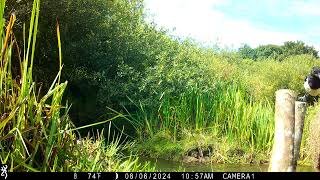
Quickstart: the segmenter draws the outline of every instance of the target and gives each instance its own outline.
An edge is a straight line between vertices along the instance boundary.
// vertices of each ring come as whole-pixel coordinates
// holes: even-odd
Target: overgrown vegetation
[[[146,111],[146,107],[141,107],[140,114],[132,115],[136,122],[146,122],[139,131],[142,140],[146,138],[154,136],[158,132],[164,132],[169,133],[167,140],[176,143],[183,140],[187,133],[194,133],[198,132],[208,134],[219,141],[226,140],[227,143],[241,142],[242,148],[251,148],[257,151],[268,151],[271,147],[273,139],[273,110],[272,106],[267,100],[264,102],[254,102],[252,98],[249,98],[244,89],[236,85],[220,82],[215,84],[215,88],[211,91],[201,93],[197,90],[191,91],[183,94],[176,100],[170,96],[162,96],[161,104],[158,110],[154,112]],[[192,146],[197,146],[197,144],[189,144]],[[147,150],[149,148],[143,148]],[[186,149],[186,152],[190,149]]]
[[[172,159],[170,155],[178,151],[176,159],[179,160],[195,147],[216,149],[211,158],[216,160],[222,157],[223,162],[240,162],[244,163],[261,162],[268,162],[269,156],[273,141],[274,125],[274,93],[277,89],[286,88],[292,89],[298,92],[303,93],[302,83],[306,74],[309,73],[311,67],[319,65],[319,61],[308,55],[302,55],[298,56],[290,57],[281,62],[274,60],[249,61],[236,59],[224,60],[219,56],[215,57],[221,59],[216,61],[211,61],[210,71],[215,73],[215,77],[207,84],[212,84],[212,88],[203,90],[197,88],[196,84],[191,88],[178,96],[162,94],[160,107],[153,111],[141,105],[139,113],[131,116],[137,122],[144,122],[143,128],[138,130],[139,134],[144,145],[138,147],[138,150],[149,156],[157,156]],[[197,141],[185,141],[186,134],[191,134],[196,137],[198,133],[202,134],[211,140],[204,144],[199,145]],[[178,144],[170,149],[173,149],[171,153],[157,149],[157,145],[153,146],[149,144],[158,144],[160,148],[167,144]],[[232,155],[234,151],[239,151],[242,158],[237,159]],[[304,136],[308,137],[310,131],[306,130]],[[305,152],[304,157],[308,156],[310,152]],[[144,140],[149,137],[151,137],[149,141]],[[219,144],[219,148],[212,144]],[[168,135],[163,137],[163,133]],[[305,159],[304,162],[311,161]],[[306,128],[310,127],[307,123]]]
[[[34,82],[32,77],[33,65],[35,58],[34,53],[36,49],[36,39],[38,28],[38,23],[40,4],[40,0],[34,0],[30,23],[29,34],[27,41],[22,52],[18,47],[12,30],[15,22],[15,14],[12,14],[8,23],[2,18],[5,6],[5,0],[1,0],[0,5],[0,33],[1,51],[0,82],[0,154],[1,164],[9,164],[9,171],[123,171],[127,171],[154,170],[147,164],[142,166],[135,157],[131,156],[125,159],[119,159],[125,157],[118,151],[127,147],[119,142],[119,138],[114,138],[105,142],[103,137],[94,140],[90,137],[78,140],[74,132],[77,128],[74,127],[68,116],[69,107],[61,104],[62,97],[67,86],[67,81],[62,83],[60,82],[62,66],[60,37],[59,30],[59,26],[57,23],[57,34],[59,53],[59,70],[57,75],[49,89],[44,96],[40,96],[38,84]],[[11,61],[13,49],[22,54],[20,61],[20,73],[14,77],[12,71],[12,61]],[[93,151],[98,153],[92,157]],[[5,25],[7,29],[3,32]],[[111,130],[109,127],[109,134]]]
[[[268,161],[273,141],[274,123],[274,94],[277,89],[288,88],[303,94],[303,80],[313,66],[320,66],[317,51],[301,42],[286,42],[283,46],[271,45],[263,45],[254,49],[246,45],[235,52],[206,48],[189,39],[183,40],[167,35],[165,30],[145,21],[143,0],[71,0],[58,1],[42,0],[41,11],[32,10],[34,20],[30,21],[30,39],[24,43],[24,21],[34,6],[39,8],[38,4],[32,6],[31,0],[8,1],[8,9],[16,9],[18,23],[15,36],[3,37],[4,59],[2,67],[1,102],[1,124],[6,123],[1,131],[3,147],[8,149],[1,157],[5,163],[15,159],[16,168],[35,169],[47,171],[59,168],[76,171],[130,170],[155,170],[147,166],[140,166],[135,158],[121,163],[122,155],[117,156],[123,149],[119,140],[103,142],[101,138],[93,141],[89,138],[80,142],[80,147],[75,142],[75,133],[66,131],[73,127],[70,119],[78,126],[98,122],[112,117],[116,111],[128,115],[120,117],[128,122],[113,122],[113,126],[103,127],[121,131],[124,123],[124,133],[134,134],[133,139],[138,142],[131,147],[139,154],[153,157],[180,160],[191,154],[207,152],[210,161],[236,163],[264,163]],[[302,161],[308,163],[311,152],[307,145],[305,138],[303,142]],[[58,18],[61,29],[61,43],[56,43],[56,23]],[[18,54],[21,50],[14,48],[17,44],[26,44],[20,66]],[[21,160],[11,153],[12,147],[17,147]],[[33,80],[44,83],[41,92]],[[61,49],[65,52],[62,73]],[[36,158],[45,160],[45,165],[37,163]],[[305,137],[310,135],[307,124],[305,128]],[[35,44],[37,28],[39,28],[38,38],[39,43]],[[65,101],[71,102],[72,106],[64,106]],[[41,20],[38,25],[36,20],[39,15]],[[12,144],[8,139],[17,138]],[[310,107],[311,111],[316,111],[316,107]],[[34,56],[39,58],[33,62]],[[308,115],[308,123],[312,117]],[[33,153],[29,159],[29,151]]]
[[[304,133],[308,135],[303,136],[302,147],[302,154],[303,158],[301,158],[305,161],[309,161],[309,163],[313,165],[316,170],[319,171],[320,159],[320,146],[319,142],[320,132],[319,127],[318,129],[320,122],[320,114],[319,112],[320,104],[319,102],[314,105],[314,106],[309,108],[307,112],[307,114],[304,127]]]

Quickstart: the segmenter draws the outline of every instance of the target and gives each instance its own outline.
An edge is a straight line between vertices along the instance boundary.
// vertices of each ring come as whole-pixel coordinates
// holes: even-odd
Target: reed
[[[1,30],[6,27],[5,33],[1,33],[1,62],[0,73],[1,77],[0,86],[0,95],[1,99],[0,106],[0,112],[1,116],[0,121],[0,131],[1,137],[0,141],[1,153],[1,163],[5,163],[10,164],[10,171],[30,170],[33,171],[55,171],[61,160],[61,156],[57,152],[71,145],[71,140],[75,138],[74,134],[63,132],[72,126],[67,115],[68,110],[67,106],[61,105],[62,97],[67,85],[67,81],[61,84],[60,79],[62,66],[60,62],[60,69],[55,79],[47,93],[42,97],[37,97],[39,86],[38,88],[32,78],[33,63],[35,58],[34,55],[36,48],[36,37],[38,29],[38,23],[40,4],[40,0],[35,0],[33,4],[30,22],[29,33],[26,45],[24,45],[23,56],[20,62],[20,73],[18,77],[13,77],[11,70],[12,66],[11,58],[15,48],[16,52],[20,52],[12,31],[15,20],[15,15],[11,14],[9,22],[6,25],[4,20],[1,21]],[[5,0],[1,0],[1,14],[2,19],[5,5]],[[61,52],[61,45],[59,44],[59,52]],[[57,32],[59,35],[59,28]]]
[[[140,135],[151,138],[158,132],[166,131],[172,133],[173,142],[183,139],[184,131],[195,132],[211,132],[216,135],[219,139],[226,139],[230,142],[241,142],[241,144],[257,151],[266,151],[270,150],[272,144],[274,125],[273,121],[274,117],[272,104],[266,100],[260,102],[256,102],[246,93],[245,89],[238,85],[219,81],[215,84],[215,88],[209,91],[203,92],[195,88],[183,94],[177,98],[164,95],[161,100],[161,104],[157,111],[147,111],[145,107],[140,106],[137,114],[131,116],[136,121],[140,121],[145,127],[138,129]]]
[[[37,94],[40,94],[40,89],[32,78],[33,65],[35,58],[36,45],[40,4],[40,0],[34,0],[32,8],[28,38],[26,42],[25,24],[24,27],[24,46],[18,67],[13,67],[12,60],[12,52],[18,52],[19,58],[21,51],[16,41],[12,30],[15,22],[15,14],[10,15],[10,19],[7,23],[3,18],[5,5],[6,0],[0,0],[0,47],[1,51],[0,64],[0,163],[9,165],[9,171],[30,171],[34,172],[59,171],[118,171],[122,170],[129,171],[147,170],[152,172],[153,168],[148,163],[140,165],[137,158],[132,155],[125,158],[119,151],[127,146],[120,143],[120,138],[116,138],[106,142],[100,135],[95,139],[91,136],[78,141],[75,132],[80,129],[94,126],[111,121],[123,115],[120,114],[107,120],[79,127],[75,127],[69,118],[68,113],[70,106],[62,104],[62,98],[67,86],[67,81],[61,83],[62,61],[62,50],[61,46],[59,25],[57,21],[57,35],[59,54],[59,70],[49,90],[41,97]],[[12,73],[12,68],[16,68],[20,69],[20,74],[14,77]],[[107,157],[103,154],[108,154],[108,152],[112,152]]]

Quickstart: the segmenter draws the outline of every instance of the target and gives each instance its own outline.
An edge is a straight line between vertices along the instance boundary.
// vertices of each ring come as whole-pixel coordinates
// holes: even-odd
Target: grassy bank
[[[207,105],[201,97],[196,98],[187,105],[185,99],[169,104],[168,99],[165,105],[162,105],[157,113],[146,113],[145,111],[137,116],[145,121],[145,125],[138,130],[140,138],[135,148],[138,154],[153,158],[159,158],[177,161],[183,161],[187,163],[242,163],[246,164],[250,163],[268,163],[270,158],[273,141],[274,131],[274,105],[267,102],[263,103],[253,103],[252,100],[247,100],[239,93],[229,93],[230,97],[224,98],[230,101],[216,101],[217,107],[215,107],[214,96],[210,97],[211,101]],[[310,130],[310,123],[315,120],[315,115],[318,111],[319,105],[308,107],[305,123],[303,138],[301,149],[301,155],[300,164],[310,165],[312,162],[312,155],[314,152],[309,147],[315,148],[312,138],[315,131]],[[193,97],[187,95],[187,99]],[[199,118],[199,113],[203,116]]]
[[[250,97],[242,87],[235,84],[228,84],[221,81],[215,84],[215,88],[211,91],[205,92],[191,91],[182,95],[178,98],[163,96],[161,105],[157,112],[146,112],[145,108],[141,107],[140,113],[132,116],[136,122],[144,122],[146,126],[143,126],[138,130],[142,144],[137,147],[138,151],[148,156],[179,160],[196,150],[209,151],[211,160],[218,162],[259,162],[264,160],[262,154],[268,154],[272,146],[274,126],[273,119],[273,105],[267,100],[257,103]]]
[[[319,65],[318,60],[306,55],[290,57],[282,62],[271,60],[252,61],[242,60],[232,57],[228,59],[221,56],[215,56],[220,60],[208,59],[209,68],[214,75],[212,80],[207,83],[212,84],[211,88],[203,90],[195,86],[177,96],[168,95],[164,92],[160,99],[160,104],[156,110],[151,110],[141,104],[137,105],[140,109],[138,113],[130,115],[136,125],[140,143],[135,149],[142,154],[155,158],[173,159],[177,161],[185,160],[185,157],[192,156],[196,157],[195,162],[201,161],[201,153],[206,152],[206,161],[229,163],[265,163],[269,161],[274,135],[274,93],[277,89],[286,88],[292,89],[299,93],[303,93],[302,83],[305,76],[313,66]],[[301,163],[311,164],[310,149],[307,140],[310,135],[309,124],[314,117],[311,112],[317,111],[317,106],[309,106],[306,120]]]

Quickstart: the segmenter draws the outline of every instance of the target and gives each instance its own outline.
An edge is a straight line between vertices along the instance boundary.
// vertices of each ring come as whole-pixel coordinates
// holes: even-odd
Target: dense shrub
[[[292,56],[287,58],[281,62],[274,60],[263,60],[254,62],[252,61],[243,61],[239,66],[239,77],[241,77],[241,83],[246,86],[249,93],[259,100],[263,100],[263,98],[267,98],[273,101],[275,91],[282,88],[288,88],[294,90],[300,94],[304,92],[303,85],[304,80],[306,76],[310,71],[313,66],[320,65],[320,61],[309,55],[300,55],[296,56]]]

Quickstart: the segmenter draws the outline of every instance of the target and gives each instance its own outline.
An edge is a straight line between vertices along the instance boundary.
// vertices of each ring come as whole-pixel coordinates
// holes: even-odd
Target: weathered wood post
[[[313,163],[314,169],[316,172],[320,172],[320,128],[319,130],[320,124],[320,111],[318,111],[315,118],[311,120],[309,130],[310,133],[308,138],[309,142],[309,147],[311,152],[311,156],[313,160]]]
[[[282,89],[277,91],[276,92],[275,115],[275,129],[274,142],[273,146],[271,159],[268,171],[275,172],[292,172],[294,169],[294,141],[295,119],[295,104],[296,94],[291,90],[286,89]]]
[[[295,127],[294,146],[294,171],[296,171],[297,163],[297,162],[300,158],[300,149],[302,137],[303,130],[304,126],[304,122],[306,111],[306,103],[304,102],[296,101],[295,104]]]

